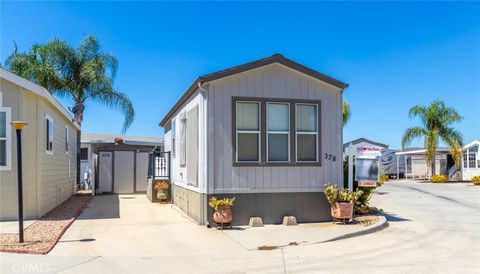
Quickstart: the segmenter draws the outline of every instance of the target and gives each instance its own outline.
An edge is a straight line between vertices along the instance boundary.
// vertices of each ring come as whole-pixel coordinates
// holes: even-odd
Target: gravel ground
[[[51,211],[28,227],[24,231],[24,243],[18,243],[18,233],[4,233],[0,234],[0,252],[30,253],[33,254],[46,254],[52,249],[63,234],[74,221],[76,218],[88,204],[92,197],[89,195],[75,195]]]

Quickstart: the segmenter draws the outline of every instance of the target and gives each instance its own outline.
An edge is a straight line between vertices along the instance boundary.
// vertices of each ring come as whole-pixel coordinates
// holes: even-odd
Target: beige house
[[[29,123],[22,132],[24,217],[28,219],[40,217],[73,195],[75,191],[77,168],[77,135],[80,128],[78,124],[73,122],[71,114],[44,88],[1,68],[0,69],[0,220],[16,220],[18,211],[17,204],[17,176],[16,135],[10,124],[11,121],[20,120]]]

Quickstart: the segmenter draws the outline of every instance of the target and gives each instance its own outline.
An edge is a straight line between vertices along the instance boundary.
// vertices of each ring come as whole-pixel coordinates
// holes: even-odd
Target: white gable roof
[[[41,86],[21,77],[2,68],[0,68],[0,77],[13,83],[37,95],[45,98],[67,118],[67,120],[71,121],[74,126],[78,129],[81,129],[77,122],[72,122],[73,116],[69,113],[67,109],[60,104],[47,90],[47,89]]]
[[[480,147],[480,140],[475,140],[467,144],[463,147],[463,150],[465,150],[475,145],[479,145]]]

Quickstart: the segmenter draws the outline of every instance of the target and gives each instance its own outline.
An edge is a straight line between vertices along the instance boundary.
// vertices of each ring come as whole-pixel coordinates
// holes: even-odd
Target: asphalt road
[[[333,242],[301,246],[293,246],[270,251],[246,251],[233,244],[230,252],[222,246],[221,252],[216,250],[214,242],[202,252],[185,252],[159,256],[72,256],[50,255],[45,256],[0,254],[1,273],[168,273],[177,272],[190,273],[212,272],[221,273],[229,272],[302,273],[480,273],[480,188],[467,184],[431,184],[396,182],[389,182],[377,190],[372,200],[372,205],[382,209],[389,221],[389,227],[379,232],[354,238]],[[166,247],[158,247],[164,251]]]

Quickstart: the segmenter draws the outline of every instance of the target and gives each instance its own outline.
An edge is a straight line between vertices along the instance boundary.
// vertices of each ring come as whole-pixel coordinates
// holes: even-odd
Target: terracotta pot
[[[331,204],[331,214],[334,219],[352,219],[353,217],[353,206],[354,206],[353,202],[336,202]]]
[[[232,211],[230,206],[221,206],[223,207],[219,207],[218,210],[213,213],[213,218],[214,222],[218,224],[222,224],[231,223],[233,217],[232,215]]]

